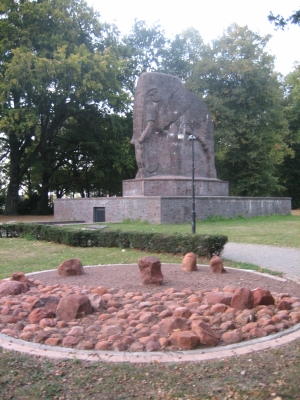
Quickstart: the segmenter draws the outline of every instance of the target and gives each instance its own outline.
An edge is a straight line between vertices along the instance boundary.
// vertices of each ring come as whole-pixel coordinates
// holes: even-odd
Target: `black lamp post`
[[[179,128],[179,132],[178,137],[179,139],[183,139],[184,136],[181,134],[181,130],[182,126],[187,125],[191,128],[192,134],[190,134],[188,138],[192,143],[192,234],[196,234],[196,221],[195,200],[195,181],[194,177],[195,173],[194,150],[194,140],[196,140],[196,136],[193,135],[193,128],[191,124],[187,122],[182,122]]]

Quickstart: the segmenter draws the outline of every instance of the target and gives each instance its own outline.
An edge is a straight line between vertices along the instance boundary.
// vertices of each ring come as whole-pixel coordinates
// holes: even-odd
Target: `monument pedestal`
[[[173,196],[177,197],[184,196],[192,196],[192,180],[186,177],[166,176],[157,176],[159,177],[144,178],[140,178],[129,180],[123,180],[123,197],[150,196]],[[195,178],[194,184],[195,186],[195,196],[228,196],[228,182],[217,179],[209,178]]]

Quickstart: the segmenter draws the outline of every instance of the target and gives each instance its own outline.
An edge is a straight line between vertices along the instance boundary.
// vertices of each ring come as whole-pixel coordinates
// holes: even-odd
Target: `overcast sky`
[[[294,61],[300,62],[300,26],[290,26],[283,31],[274,29],[274,25],[269,22],[267,18],[271,10],[274,15],[280,14],[287,17],[300,8],[300,0],[253,0],[249,1],[241,0],[146,0],[87,0],[100,13],[102,18],[106,22],[115,23],[123,35],[128,33],[136,20],[145,20],[149,26],[158,21],[165,32],[167,37],[171,38],[176,34],[189,27],[193,27],[198,30],[206,43],[220,36],[227,27],[233,23],[243,26],[247,25],[250,29],[262,35],[269,34],[273,35],[268,48],[269,52],[276,56],[275,69],[285,75],[293,70]]]

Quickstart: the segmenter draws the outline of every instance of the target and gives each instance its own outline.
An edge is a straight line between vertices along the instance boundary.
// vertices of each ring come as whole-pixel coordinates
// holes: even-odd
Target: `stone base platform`
[[[130,180],[123,180],[123,197],[148,196],[174,196],[192,196],[192,182],[191,178],[171,176],[158,176],[160,177],[146,178],[138,178]],[[228,182],[217,179],[207,178],[201,178],[195,177],[194,183],[195,187],[195,196],[228,196]]]
[[[191,221],[191,210],[192,204],[191,197],[177,196],[170,197],[152,196],[138,196],[134,197],[110,197],[63,199],[56,199],[54,202],[54,219],[56,222],[63,221],[80,221],[84,220],[86,223],[101,222],[120,222],[125,219],[142,220],[152,223],[162,223],[167,224],[189,222]],[[195,199],[196,219],[201,220],[214,215],[226,217],[236,217],[240,215],[245,217],[266,216],[273,214],[282,215],[290,214],[291,210],[291,198],[236,197],[226,196],[197,196]]]

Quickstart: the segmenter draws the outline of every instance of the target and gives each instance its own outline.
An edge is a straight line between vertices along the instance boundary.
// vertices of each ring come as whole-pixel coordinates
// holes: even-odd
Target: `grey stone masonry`
[[[123,197],[148,196],[191,196],[192,190],[192,180],[185,177],[177,177],[168,176],[164,177],[160,177],[140,179],[138,178],[131,180],[123,180]],[[228,196],[228,182],[217,179],[205,178],[195,178],[195,196]]]
[[[119,222],[128,218],[134,220],[142,220],[154,223],[163,223],[167,224],[187,222],[191,221],[191,208],[192,204],[191,197],[187,196],[170,197],[150,196],[139,196],[135,197],[111,197],[64,199],[56,199],[54,203],[54,218],[56,222],[69,220],[70,221],[83,220],[87,223],[100,222],[95,220],[95,215],[94,210],[99,207],[105,210],[105,218],[102,222]],[[273,214],[282,215],[290,214],[291,208],[291,198],[275,198],[212,196],[197,196],[195,200],[196,216],[196,220],[201,220],[209,217],[215,215],[227,217],[235,217],[241,215],[245,217],[264,216]]]

